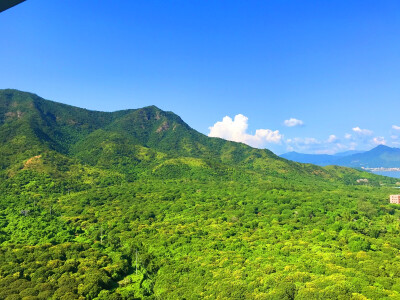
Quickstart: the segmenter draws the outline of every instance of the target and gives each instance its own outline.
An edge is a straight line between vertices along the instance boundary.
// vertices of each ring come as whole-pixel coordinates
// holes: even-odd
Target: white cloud
[[[318,144],[320,143],[317,139],[313,138],[305,138],[304,140],[304,144],[308,145],[313,144]]]
[[[377,145],[386,145],[386,142],[384,137],[380,136],[381,137],[376,137],[372,139],[372,142]]]
[[[217,137],[232,141],[245,143],[253,147],[262,148],[268,143],[273,143],[277,144],[280,143],[283,137],[278,130],[273,131],[269,129],[257,129],[254,135],[251,135],[246,132],[248,128],[248,118],[242,114],[238,114],[233,119],[228,116],[225,116],[222,121],[216,122],[213,126],[209,127],[210,132],[207,136],[213,137]]]
[[[392,142],[392,146],[398,147],[399,145],[400,147],[400,142]]]
[[[355,143],[346,144],[340,143],[340,139],[336,135],[332,134],[325,140],[319,140],[315,138],[300,138],[298,137],[286,140],[286,147],[288,151],[295,151],[303,153],[322,154],[335,154],[335,153],[353,149],[358,145]]]
[[[352,128],[353,131],[359,134],[364,135],[372,135],[373,131],[366,129],[361,129],[361,128],[357,126],[357,127]]]
[[[368,150],[377,145],[387,145],[387,141],[385,137],[381,136],[371,137],[373,133],[373,131],[368,129],[363,129],[357,126],[357,127],[352,128],[352,129],[354,133],[353,135],[349,134],[345,134],[345,137],[347,141],[346,145],[348,145],[349,149],[349,150],[362,149]],[[393,135],[391,136],[392,140],[396,137]]]
[[[337,150],[344,151],[344,150],[348,150],[350,146],[339,143],[338,143],[334,146],[336,146]]]
[[[304,123],[303,121],[295,118],[291,118],[289,119],[284,121],[284,125],[288,127],[302,126]]]
[[[349,146],[348,150],[356,150],[358,146],[359,145],[355,142],[351,142]]]
[[[332,134],[333,135],[330,135],[327,141],[328,143],[332,143],[338,140],[337,136]]]
[[[400,137],[396,135],[391,135],[391,139],[396,140]]]
[[[296,138],[291,139],[287,139],[286,142],[290,144],[301,144],[305,145],[318,144],[320,143],[317,139],[308,137],[304,138],[294,137]]]
[[[296,138],[288,139],[284,142],[286,142],[287,150],[290,151],[295,151],[307,153],[310,152],[314,152],[315,148],[319,148],[321,143],[321,142],[314,138],[306,137],[307,138],[294,137]]]
[[[396,130],[400,130],[400,126],[394,125],[392,125],[392,129]]]

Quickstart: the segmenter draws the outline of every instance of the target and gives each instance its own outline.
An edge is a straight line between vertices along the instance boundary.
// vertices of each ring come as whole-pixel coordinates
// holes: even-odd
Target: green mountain
[[[382,167],[389,168],[400,167],[400,148],[392,148],[384,145],[380,145],[368,151],[344,157],[339,161],[340,165],[345,165],[351,167],[358,167],[377,168]]]
[[[208,137],[192,129],[178,116],[152,106],[139,109],[110,112],[91,111],[42,99],[34,94],[8,89],[0,92],[0,299],[379,299],[400,297],[400,279],[398,274],[399,226],[400,211],[397,205],[387,203],[397,183],[394,179],[337,166],[323,167],[293,162],[279,157],[267,150],[255,149],[243,144]]]
[[[74,159],[81,164],[118,171],[127,176],[140,176],[143,172],[148,173],[150,169],[160,171],[164,170],[164,165],[185,165],[190,168],[197,167],[210,170],[210,164],[224,168],[233,165],[237,168],[257,171],[263,174],[268,174],[288,178],[302,176],[314,176],[315,180],[326,179],[337,179],[337,175],[327,170],[314,166],[295,163],[278,157],[268,150],[254,149],[244,144],[208,137],[192,129],[178,116],[170,112],[165,112],[152,105],[141,109],[118,111],[113,113],[90,111],[43,99],[33,94],[12,90],[1,90],[0,95],[0,139],[2,143],[0,165],[4,169],[9,169],[27,159],[49,153],[56,154],[67,161]],[[193,163],[183,162],[182,158],[190,158]]]

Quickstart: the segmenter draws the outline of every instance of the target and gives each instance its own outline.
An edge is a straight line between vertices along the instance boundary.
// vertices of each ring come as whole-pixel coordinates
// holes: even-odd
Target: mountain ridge
[[[49,150],[55,150],[62,153],[80,157],[84,156],[80,151],[78,143],[83,143],[90,138],[93,148],[109,135],[115,138],[116,135],[127,143],[133,144],[166,152],[172,156],[191,156],[199,158],[206,158],[222,162],[240,163],[249,158],[248,156],[257,153],[255,160],[259,157],[276,159],[286,165],[286,162],[267,149],[261,150],[252,148],[244,144],[227,141],[217,138],[210,138],[194,130],[178,116],[171,112],[165,112],[154,106],[149,106],[139,109],[122,110],[114,112],[103,112],[86,110],[52,101],[45,100],[34,94],[9,89],[0,91],[0,114],[2,118],[2,124],[13,129],[14,136],[18,134],[21,130],[25,130],[25,135],[29,135],[32,141]],[[4,144],[12,138],[12,134],[3,134],[2,140]]]
[[[290,152],[280,155],[281,157],[295,161],[305,163],[313,163],[320,166],[335,165],[356,168],[377,168],[381,167],[388,168],[396,168],[400,167],[400,148],[391,147],[384,145],[379,145],[369,151],[365,151],[358,153],[353,153],[329,155],[325,154],[304,154],[296,152]]]
[[[4,146],[0,148],[3,154],[0,160],[0,166],[4,169],[15,169],[12,162],[26,160],[49,151],[61,154],[70,159],[77,160],[81,163],[121,172],[129,177],[135,178],[153,168],[160,171],[159,164],[165,166],[166,160],[183,157],[203,160],[205,165],[224,165],[226,170],[230,166],[248,171],[252,170],[261,174],[286,178],[312,177],[316,180],[342,180],[342,173],[351,174],[350,177],[358,176],[353,171],[345,169],[325,169],[311,164],[301,164],[279,157],[269,150],[253,148],[245,144],[209,137],[194,130],[177,115],[172,112],[166,112],[152,105],[143,108],[122,110],[111,112],[94,111],[43,99],[35,94],[9,89],[0,91],[0,139]],[[187,165],[180,165],[184,169],[188,169]]]

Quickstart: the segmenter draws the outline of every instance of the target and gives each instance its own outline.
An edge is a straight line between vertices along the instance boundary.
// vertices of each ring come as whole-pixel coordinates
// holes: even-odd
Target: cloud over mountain
[[[386,145],[386,141],[384,137],[382,136],[378,136],[380,137],[374,137],[372,140],[372,142],[376,145]]]
[[[338,140],[337,136],[332,134],[333,135],[330,135],[327,141],[328,143],[332,143]]]
[[[260,148],[264,147],[267,143],[280,143],[283,137],[278,130],[273,131],[269,129],[257,129],[254,135],[247,133],[248,125],[248,118],[241,114],[237,114],[233,120],[230,116],[225,116],[222,121],[216,122],[213,126],[209,127],[210,131],[208,135],[210,137],[217,137],[232,141],[245,143],[253,147]]]
[[[332,154],[341,151],[349,149],[349,147],[340,143],[340,141],[338,137],[332,134],[325,140],[320,140],[312,137],[300,138],[298,137],[286,140],[287,151],[299,151],[305,153]]]

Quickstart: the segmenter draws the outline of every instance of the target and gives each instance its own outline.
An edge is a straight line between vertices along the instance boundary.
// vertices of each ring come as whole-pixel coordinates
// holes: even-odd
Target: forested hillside
[[[400,299],[400,244],[399,207],[388,203],[389,195],[396,192],[396,180],[342,167],[321,167],[288,161],[267,150],[255,149],[243,144],[208,137],[192,129],[175,114],[163,111],[154,106],[110,113],[91,111],[45,100],[33,94],[12,90],[0,90],[0,299],[391,299]]]

